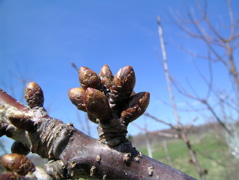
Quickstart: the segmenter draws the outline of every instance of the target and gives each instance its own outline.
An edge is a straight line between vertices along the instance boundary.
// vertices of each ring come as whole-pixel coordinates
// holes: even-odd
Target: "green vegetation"
[[[190,135],[190,140],[194,150],[196,151],[198,160],[203,169],[204,169],[208,172],[207,179],[215,179],[219,180],[232,179],[239,179],[239,162],[233,158],[229,151],[227,146],[224,142],[224,139],[217,137],[213,131],[207,133],[202,135]],[[196,178],[199,178],[198,174],[195,167],[190,160],[190,155],[189,157],[188,151],[184,143],[179,139],[170,140],[166,141],[168,152],[168,156],[169,154],[171,161],[171,165],[168,160],[162,142],[155,143],[152,145],[153,157],[154,158],[166,164],[170,165],[175,168],[179,169],[187,174]],[[142,148],[138,148],[140,151],[147,155],[147,151],[146,146]]]

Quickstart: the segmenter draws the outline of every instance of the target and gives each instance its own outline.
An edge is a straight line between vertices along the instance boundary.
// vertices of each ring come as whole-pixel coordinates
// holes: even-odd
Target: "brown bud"
[[[126,98],[130,96],[133,91],[133,89],[135,85],[136,80],[134,71],[132,67],[130,66],[126,66],[122,68],[121,68],[114,77],[113,82],[114,86],[115,85],[112,89],[113,92],[113,90],[117,91],[117,96],[116,94],[117,99]]]
[[[84,90],[82,89],[84,88],[73,88],[68,91],[68,96],[71,101],[79,110],[86,111],[85,102],[86,95]]]
[[[136,94],[131,97],[127,106],[128,108],[121,112],[121,120],[125,122],[127,124],[131,122],[136,119],[144,113],[149,103],[150,95],[148,92],[141,92]]]
[[[112,115],[111,112],[111,110],[109,106],[108,101],[106,97],[103,93],[96,89],[91,88],[87,88],[86,93],[86,106],[87,112],[94,116],[94,117],[98,119],[102,122],[104,122],[110,120]]]
[[[99,77],[94,71],[86,67],[81,67],[79,70],[79,77],[80,83],[83,89],[85,90],[89,87],[97,89],[100,89],[102,85],[101,82],[100,78]]]
[[[106,88],[107,89],[109,89],[112,83],[113,77],[112,73],[108,65],[104,65],[101,69],[99,75],[100,78],[102,83]]]
[[[1,159],[1,162],[4,168],[8,171],[16,172],[17,173],[24,176],[25,175],[29,172],[31,172],[35,171],[35,167],[33,163],[26,157],[24,155],[16,154],[18,153],[15,153],[11,154],[3,155]]]
[[[39,85],[37,83],[33,82],[29,82],[26,86],[25,91],[25,99],[27,103],[30,108],[39,107],[43,107],[44,101],[44,97],[43,92]]]

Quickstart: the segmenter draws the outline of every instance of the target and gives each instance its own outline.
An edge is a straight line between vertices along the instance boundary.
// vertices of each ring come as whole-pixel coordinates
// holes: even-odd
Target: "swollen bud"
[[[102,122],[111,120],[112,116],[110,107],[109,106],[108,101],[105,95],[100,91],[96,89],[91,88],[87,88],[86,93],[86,106],[87,112],[94,116],[94,117],[98,119]]]
[[[25,175],[29,172],[31,172],[35,171],[35,167],[34,165],[26,156],[15,153],[11,154],[7,154],[2,156],[1,161],[2,164],[4,168],[8,171],[15,172],[20,175]]]
[[[79,76],[80,84],[85,91],[88,87],[89,87],[97,89],[100,89],[102,85],[101,82],[101,81],[98,75],[92,70],[86,67],[81,67],[79,70]]]
[[[27,103],[30,108],[39,107],[43,107],[44,101],[44,97],[43,92],[39,85],[37,83],[33,82],[29,82],[26,86],[25,91],[25,99]]]
[[[84,88],[73,88],[69,90],[68,93],[69,98],[71,101],[79,110],[86,111],[85,102],[86,95],[84,90],[82,89]]]

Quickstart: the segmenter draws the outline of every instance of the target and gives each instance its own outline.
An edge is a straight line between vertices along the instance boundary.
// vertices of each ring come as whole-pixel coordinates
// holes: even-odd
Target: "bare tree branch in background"
[[[196,0],[197,9],[199,13],[200,18],[192,9],[188,15],[188,19],[184,19],[179,13],[174,15],[174,18],[179,28],[193,40],[202,42],[207,47],[207,54],[197,54],[181,45],[177,45],[178,47],[194,57],[206,60],[208,61],[208,77],[205,76],[199,69],[194,61],[197,72],[206,85],[207,91],[206,96],[202,98],[198,95],[190,81],[187,82],[190,88],[191,92],[182,87],[180,83],[176,82],[168,72],[168,67],[166,53],[163,40],[162,30],[159,30],[161,48],[163,57],[163,65],[168,86],[172,83],[179,93],[188,98],[199,103],[205,109],[211,114],[220,126],[225,131],[226,135],[233,139],[230,142],[236,142],[238,136],[231,126],[238,120],[239,104],[239,82],[237,62],[235,56],[236,51],[238,51],[239,41],[239,31],[238,33],[239,20],[235,18],[232,8],[233,6],[230,0],[226,1],[228,10],[229,24],[229,32],[227,36],[222,30],[224,25],[218,26],[221,28],[216,28],[215,24],[208,18],[207,5],[205,0],[204,8],[202,8],[201,1]],[[221,87],[215,88],[214,82],[216,78],[220,78],[220,76],[214,76],[213,72],[214,64],[216,63],[220,63],[228,73],[231,83],[231,87]],[[171,86],[167,88],[170,95],[170,99],[174,110],[174,115],[178,124],[182,128],[179,115],[177,113],[177,108],[175,103],[172,103],[174,99]],[[195,165],[202,179],[205,178],[200,173],[202,169]],[[234,145],[237,143],[234,143],[232,151],[236,152],[239,147]],[[227,113],[231,113],[232,110],[233,112],[231,116],[227,115]],[[166,124],[161,119],[160,123]],[[175,129],[173,125],[168,126]],[[225,134],[223,134],[223,138],[225,139]],[[223,91],[224,88],[228,91]],[[198,113],[200,111],[194,110]],[[197,44],[196,42],[191,44]],[[193,106],[192,109],[196,109]],[[186,147],[190,148],[192,147],[188,146]],[[184,140],[185,143],[188,142]]]
[[[160,44],[162,52],[163,60],[163,67],[167,84],[168,91],[171,102],[171,106],[173,110],[174,116],[177,123],[177,125],[174,125],[156,117],[148,113],[144,113],[144,115],[156,121],[165,125],[166,125],[172,129],[176,130],[177,133],[175,134],[170,133],[158,132],[157,131],[157,135],[159,135],[172,138],[180,138],[185,144],[188,150],[190,157],[190,158],[196,169],[200,178],[202,180],[206,179],[206,175],[205,170],[202,169],[198,161],[196,156],[196,152],[193,149],[187,134],[188,132],[191,128],[196,119],[197,118],[193,119],[192,124],[191,122],[189,126],[184,126],[181,122],[180,118],[175,101],[174,95],[172,91],[171,82],[172,79],[170,75],[169,70],[167,59],[167,54],[165,49],[165,45],[163,35],[163,31],[160,19],[159,15],[157,20],[158,26],[158,32],[160,39]],[[147,133],[151,133],[155,134],[156,132],[151,132],[144,128],[134,123],[133,124],[133,125]]]
[[[237,113],[239,112],[238,106],[239,102],[239,83],[238,70],[237,65],[235,59],[235,52],[238,48],[239,42],[239,34],[238,29],[239,21],[235,19],[234,14],[232,9],[232,5],[231,0],[226,0],[228,11],[229,25],[224,29],[222,28],[219,29],[215,27],[211,20],[209,19],[207,11],[207,3],[208,2],[204,1],[204,9],[202,6],[200,1],[196,0],[197,10],[199,13],[200,17],[196,17],[194,11],[190,11],[188,14],[188,20],[184,20],[179,14],[174,14],[174,18],[179,28],[186,34],[193,39],[204,43],[208,49],[208,55],[196,54],[186,48],[179,45],[180,48],[195,57],[207,60],[209,61],[209,78],[207,78],[202,74],[198,68],[196,68],[198,73],[201,77],[208,87],[208,93],[206,98],[200,98],[187,91],[177,84],[175,86],[180,93],[187,97],[195,100],[199,102],[206,107],[215,119],[228,134],[228,135],[233,136],[232,132],[227,126],[213,106],[210,103],[208,99],[211,92],[218,100],[218,104],[223,104],[224,109],[229,108],[233,110]],[[231,85],[234,92],[229,92],[222,97],[218,93],[213,86],[212,76],[212,64],[217,62],[223,64],[226,70],[231,77],[232,82]],[[222,34],[220,31],[222,30],[228,30],[228,34],[229,35]],[[232,96],[233,100],[230,98]]]
[[[177,107],[175,101],[174,95],[171,86],[171,79],[168,67],[167,52],[166,54],[164,39],[163,34],[163,30],[161,22],[159,15],[157,19],[158,27],[158,31],[160,39],[160,44],[162,52],[163,58],[163,66],[165,74],[168,90],[168,91],[170,98],[176,122],[177,122],[177,126],[169,126],[172,128],[176,130],[177,130],[178,133],[180,138],[182,139],[186,146],[188,150],[190,156],[195,167],[196,168],[200,178],[201,179],[203,180],[206,179],[205,175],[206,175],[204,171],[201,167],[199,163],[195,152],[193,149],[189,139],[187,135],[188,128],[184,127],[184,126],[181,122],[178,112]]]
[[[172,162],[168,152],[167,143],[166,141],[163,141],[163,145],[164,149],[167,159],[169,165],[172,166]]]
[[[192,12],[188,14],[189,18],[189,22],[183,21],[178,14],[174,16],[176,23],[180,29],[191,37],[198,39],[206,44],[209,50],[213,54],[213,58],[204,57],[203,59],[211,60],[214,62],[221,62],[227,69],[233,78],[238,92],[239,88],[238,72],[234,56],[235,51],[238,47],[239,43],[238,36],[239,38],[239,33],[237,28],[238,24],[238,21],[234,19],[234,14],[232,10],[232,5],[230,0],[227,0],[228,14],[230,20],[229,27],[230,31],[228,36],[224,37],[214,26],[210,20],[208,16],[206,11],[202,9],[201,5],[199,0],[196,0],[197,7],[199,12],[201,16],[200,20],[196,19],[195,15]],[[192,25],[196,32],[194,32],[187,27],[187,25]],[[218,51],[217,48],[224,50],[222,52]],[[203,55],[193,55],[199,57],[203,57]],[[207,27],[205,29],[204,26],[206,23]],[[205,3],[206,5],[206,0]]]

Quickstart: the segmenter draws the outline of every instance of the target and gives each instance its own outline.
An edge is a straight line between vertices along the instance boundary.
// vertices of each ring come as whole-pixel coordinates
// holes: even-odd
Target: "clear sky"
[[[178,48],[175,44],[179,44],[197,53],[207,52],[203,46],[189,38],[178,29],[173,20],[171,10],[179,13],[183,16],[195,8],[195,2],[191,0],[106,0],[99,1],[95,0],[90,1],[82,0],[43,0],[39,1],[25,0],[0,0],[0,86],[21,101],[23,87],[20,80],[35,81],[44,89],[45,101],[45,106],[49,111],[50,115],[60,119],[67,123],[72,122],[79,130],[85,122],[83,113],[78,114],[75,106],[72,105],[67,95],[68,89],[79,86],[77,71],[70,66],[73,61],[78,67],[86,66],[98,73],[104,64],[108,64],[114,74],[123,66],[132,65],[137,76],[135,92],[146,91],[151,92],[151,99],[148,112],[169,122],[175,122],[171,108],[161,102],[170,102],[167,89],[162,63],[162,58],[157,27],[157,16],[161,16],[169,64],[169,69],[173,77],[184,86],[188,87],[188,80],[201,97],[206,96],[207,88],[197,72],[193,62],[194,60],[203,74],[208,76],[207,61],[197,60]],[[210,0],[208,4],[208,13],[219,30],[222,24],[228,23],[226,0]],[[220,79],[215,78],[215,86],[228,87],[226,73],[219,62],[215,66],[213,74]],[[150,130],[162,129],[166,127],[142,116],[135,122],[143,127],[145,123]],[[188,124],[198,114],[181,112],[180,116],[183,123]],[[198,106],[194,101],[182,99],[175,90],[176,102],[179,107],[185,107],[185,101]],[[238,18],[239,1],[233,0],[234,11]],[[130,134],[135,134],[141,131],[131,124],[129,130]],[[200,118],[197,123],[203,123],[206,119]],[[93,127],[91,135],[95,136],[96,131]],[[81,124],[77,120],[80,116]]]

